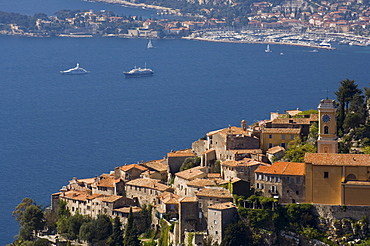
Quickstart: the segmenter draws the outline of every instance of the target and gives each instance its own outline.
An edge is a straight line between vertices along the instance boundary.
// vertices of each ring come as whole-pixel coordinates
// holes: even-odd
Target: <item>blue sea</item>
[[[341,80],[348,78],[356,80],[360,88],[369,87],[370,76],[368,72],[370,47],[338,46],[336,51],[322,50],[314,54],[309,48],[271,45],[272,53],[264,53],[265,45],[248,44],[217,43],[183,40],[153,40],[154,49],[146,49],[147,40],[114,38],[34,38],[10,36],[0,36],[0,172],[1,176],[0,183],[0,245],[11,243],[18,232],[18,226],[11,214],[17,204],[25,197],[30,197],[40,204],[46,206],[50,205],[50,195],[57,191],[73,177],[82,178],[93,177],[112,170],[117,166],[162,158],[167,152],[191,147],[191,143],[204,136],[207,132],[233,125],[239,126],[244,118],[248,124],[268,118],[270,113],[299,108],[303,110],[316,108],[320,100],[327,97],[333,98]],[[17,12],[30,15],[39,12],[51,14],[61,9],[75,9],[112,10],[117,14],[155,17],[155,11],[73,0],[0,0],[0,11]],[[122,72],[145,64],[156,72],[152,78],[125,79]],[[87,75],[77,76],[60,75],[59,71],[73,67],[77,64],[91,72]]]

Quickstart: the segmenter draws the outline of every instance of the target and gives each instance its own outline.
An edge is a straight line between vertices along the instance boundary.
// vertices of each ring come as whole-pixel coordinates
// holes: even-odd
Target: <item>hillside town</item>
[[[83,178],[72,178],[68,184],[52,195],[52,210],[57,211],[63,201],[70,212],[93,217],[103,214],[113,218],[118,217],[123,225],[127,224],[130,213],[138,213],[145,207],[152,206],[151,226],[159,229],[165,225],[172,226],[167,235],[168,245],[205,245],[205,239],[209,240],[215,245],[221,245],[227,227],[243,209],[258,210],[264,205],[251,198],[258,196],[270,199],[272,208],[278,204],[312,204],[314,213],[320,220],[319,226],[331,232],[328,238],[340,243],[364,239],[368,225],[360,226],[357,223],[370,214],[369,178],[370,168],[370,155],[362,154],[338,154],[338,142],[336,116],[337,106],[334,100],[324,99],[319,103],[317,112],[306,114],[298,109],[287,111],[283,114],[271,113],[270,118],[247,126],[246,120],[241,121],[240,127],[232,126],[208,132],[204,137],[192,143],[191,148],[180,150],[172,150],[162,159],[123,165],[97,177]],[[306,153],[303,162],[290,162],[281,160],[290,142],[311,138],[310,130],[313,125],[318,126],[317,141],[317,153]],[[298,234],[281,231],[279,235],[282,245],[301,245],[302,241]],[[275,245],[271,233],[257,245]]]
[[[65,11],[68,15],[58,13],[54,16],[37,15],[28,28],[18,23],[6,23],[0,19],[1,25],[1,33],[11,35],[23,35],[39,37],[51,36],[92,37],[96,35],[125,37],[126,38],[175,38],[184,37],[190,39],[224,42],[268,43],[306,46],[320,48],[331,48],[331,43],[340,44],[366,46],[370,44],[369,36],[370,22],[370,7],[362,1],[341,1],[337,2],[323,1],[316,2],[296,1],[285,1],[280,4],[268,2],[255,2],[249,6],[249,12],[246,16],[226,17],[211,15],[212,9],[207,4],[196,13],[183,13],[179,10],[150,5],[121,1],[102,0],[103,2],[158,9],[158,19],[148,19],[144,20],[139,16],[132,16],[128,17],[115,15],[110,11]],[[180,18],[162,18],[163,13],[168,14],[176,14]]]

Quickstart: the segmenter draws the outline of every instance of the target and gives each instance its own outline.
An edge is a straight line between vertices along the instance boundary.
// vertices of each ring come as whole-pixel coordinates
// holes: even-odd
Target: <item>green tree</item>
[[[18,222],[20,221],[23,214],[27,208],[28,206],[32,205],[36,205],[36,203],[30,198],[26,198],[28,197],[24,198],[23,198],[21,203],[17,205],[15,209],[12,213],[12,216],[15,217],[16,221]]]
[[[40,206],[34,205],[29,205],[21,216],[20,221],[21,228],[20,229],[20,236],[19,234],[20,239],[27,240],[33,240],[37,234],[38,231],[43,229],[45,224],[43,211]]]
[[[125,230],[124,239],[124,246],[140,246],[141,244],[134,227],[134,220],[132,211],[132,207],[130,207],[130,209],[126,226]]]
[[[122,227],[119,217],[115,217],[113,223],[113,232],[111,236],[110,237],[109,242],[109,246],[124,246],[123,241],[123,232],[121,227]]]
[[[358,86],[359,85],[355,84],[355,80],[353,80],[345,79],[340,82],[341,85],[335,93],[336,96],[339,103],[339,109],[338,126],[341,130],[342,129],[346,113],[348,112],[349,105],[351,100],[353,96],[357,94],[361,94],[362,92],[361,90],[357,88]]]
[[[201,158],[199,157],[188,157],[190,158],[186,158],[182,165],[181,164],[180,171],[182,171],[193,168],[194,167],[199,166],[201,162]]]
[[[300,138],[295,138],[295,139],[290,142],[289,141],[287,152],[286,150],[284,157],[281,159],[287,160],[293,162],[300,162],[300,163],[304,162],[304,157],[305,153],[313,153],[317,152],[317,148],[312,144],[310,143],[306,143],[302,142]]]
[[[63,200],[60,200],[58,208],[58,218],[67,217],[71,216],[70,215],[70,212],[67,207],[67,202]]]
[[[221,243],[221,246],[246,246],[251,244],[251,233],[245,224],[242,220],[238,221],[239,222],[229,224],[226,228],[225,231],[225,236]]]

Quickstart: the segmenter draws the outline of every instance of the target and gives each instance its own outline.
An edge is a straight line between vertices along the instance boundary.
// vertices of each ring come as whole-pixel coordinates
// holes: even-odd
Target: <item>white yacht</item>
[[[90,72],[85,69],[80,67],[79,68],[79,63],[77,63],[76,67],[63,71],[60,71],[61,74],[72,75],[80,75],[89,73]]]

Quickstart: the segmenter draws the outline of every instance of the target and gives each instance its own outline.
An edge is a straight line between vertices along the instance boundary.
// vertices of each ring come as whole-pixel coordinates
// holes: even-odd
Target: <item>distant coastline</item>
[[[128,1],[120,0],[87,0],[85,1],[94,2],[100,2],[112,4],[117,4],[128,7],[134,7],[148,9],[154,9],[158,10],[165,11],[169,14],[177,15],[181,15],[180,11],[176,9],[154,5],[150,5],[142,3],[136,4],[138,3],[133,3]]]
[[[236,43],[255,44],[264,44],[277,45],[281,45],[296,46],[312,48],[317,49],[321,49],[334,50],[337,48],[310,44],[304,43],[293,43],[281,42],[261,41],[254,41],[234,40],[217,40],[205,38],[197,37],[183,37],[183,39],[193,40],[204,41],[212,42],[229,43]]]

